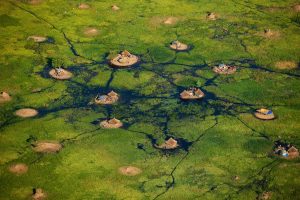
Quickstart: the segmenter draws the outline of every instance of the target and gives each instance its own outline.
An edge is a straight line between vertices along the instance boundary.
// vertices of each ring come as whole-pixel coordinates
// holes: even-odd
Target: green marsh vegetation
[[[263,194],[270,193],[270,199],[299,199],[300,176],[299,159],[287,160],[270,155],[275,141],[282,140],[300,147],[299,133],[300,127],[300,73],[299,69],[300,55],[300,44],[299,9],[296,1],[261,1],[256,0],[244,1],[231,0],[219,1],[164,0],[138,1],[130,0],[113,2],[121,9],[117,11],[111,11],[112,2],[104,1],[13,0],[0,2],[0,91],[7,91],[13,100],[0,104],[0,199],[31,199],[32,188],[42,188],[50,199],[251,199],[262,198]],[[129,68],[119,69],[109,67],[107,60],[125,49],[140,57],[140,63]],[[59,153],[51,154],[34,153],[31,145],[37,141],[59,141],[64,147]],[[178,97],[182,90],[193,86],[201,87],[206,96],[202,101],[182,102]],[[115,104],[107,106],[94,105],[93,100],[98,93],[103,94],[115,90],[120,96],[120,100]],[[71,80],[61,81],[50,78],[47,71],[61,65],[74,74]],[[226,76],[214,74],[212,67],[221,63],[238,66],[236,74]],[[271,108],[276,116],[276,120],[262,121],[255,118],[252,112],[261,107]],[[110,130],[100,128],[99,122],[113,116],[125,123],[123,128]],[[160,144],[170,137],[176,138],[181,146],[177,150],[163,151],[155,148],[154,144]],[[14,115],[15,110],[27,107],[37,109],[40,114],[32,118],[19,118]],[[189,52],[175,52],[168,47],[172,40],[178,40],[193,46]],[[26,163],[29,172],[18,176],[9,172],[8,167],[16,163]],[[136,166],[143,172],[136,176],[124,176],[117,170],[123,166]],[[39,43],[27,39],[32,35],[47,37],[47,41]],[[205,19],[207,12],[215,12],[219,18],[213,21]],[[80,3],[90,4],[90,9],[78,9]],[[163,23],[172,16],[171,24]],[[271,33],[267,36],[264,31],[269,29]]]

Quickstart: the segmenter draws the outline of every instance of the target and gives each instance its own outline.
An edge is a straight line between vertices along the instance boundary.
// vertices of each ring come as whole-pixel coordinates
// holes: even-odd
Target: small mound
[[[40,153],[57,153],[61,150],[63,146],[58,142],[54,141],[50,142],[45,141],[42,141],[32,144],[33,148],[34,151]]]
[[[66,70],[61,68],[61,67],[57,68],[56,68],[49,71],[49,75],[54,78],[60,80],[66,80],[72,78],[73,74],[70,72]]]
[[[22,163],[17,163],[19,164],[14,164],[9,167],[9,171],[12,173],[17,174],[15,175],[20,175],[24,174],[28,171],[28,167],[27,165]]]
[[[46,198],[48,196],[46,194],[42,189],[38,188],[37,189],[33,189],[32,199],[35,200],[42,200]]]
[[[162,22],[166,25],[173,25],[177,23],[178,19],[179,18],[173,17],[168,17]]]
[[[90,9],[90,6],[88,4],[84,3],[80,3],[78,6],[79,9],[83,10]]]
[[[125,51],[124,51],[119,54],[114,58],[110,60],[110,64],[113,66],[118,67],[129,67],[136,64],[137,62],[138,64],[139,58],[139,57],[129,53],[126,49]]]
[[[296,62],[292,61],[280,61],[275,63],[275,67],[279,69],[294,69],[298,68],[298,64]]]
[[[17,116],[25,118],[32,117],[36,116],[38,113],[38,111],[34,109],[28,108],[22,108],[24,109],[20,109],[15,112],[15,113]]]
[[[110,92],[106,95],[97,95],[95,99],[95,103],[97,104],[101,104],[105,105],[112,104],[118,101],[119,97],[119,95],[113,91]]]
[[[117,11],[121,9],[116,5],[112,5],[111,9],[114,11]]]
[[[115,118],[109,120],[105,120],[101,122],[100,123],[100,127],[107,129],[110,129],[119,128],[123,126],[123,123],[119,120]]]
[[[37,36],[33,35],[35,36],[30,36],[26,39],[28,40],[32,40],[37,43],[39,43],[47,41],[49,39],[46,37],[41,36]]]
[[[136,167],[130,166],[124,166],[119,168],[119,173],[127,176],[134,176],[139,174],[143,171],[142,170]]]
[[[256,118],[263,120],[270,120],[275,119],[275,117],[274,113],[270,110],[263,108],[256,110],[256,112],[254,114]]]
[[[299,12],[300,12],[300,4],[295,5],[293,7],[294,11]]]
[[[10,95],[8,93],[3,91],[3,92],[0,93],[0,103],[2,103],[10,101],[11,99]]]
[[[178,41],[174,41],[170,43],[170,48],[177,51],[185,51],[189,49],[189,46],[186,44],[182,43]]]
[[[99,33],[99,32],[96,28],[90,27],[91,28],[86,28],[84,31],[84,35],[88,36],[89,37],[94,37],[98,35]]]
[[[192,89],[185,90],[181,93],[180,94],[180,98],[183,100],[189,100],[200,99],[204,97],[205,96],[203,92],[198,88],[190,88]]]
[[[219,17],[216,16],[218,15],[212,12],[208,12],[206,16],[206,19],[214,21],[215,20]]]

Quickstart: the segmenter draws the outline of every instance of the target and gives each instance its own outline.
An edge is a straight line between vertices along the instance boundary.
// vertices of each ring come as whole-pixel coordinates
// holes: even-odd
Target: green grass
[[[293,0],[283,1],[252,0],[248,1],[227,0],[201,1],[184,0],[120,1],[86,1],[92,8],[83,11],[76,7],[84,1],[52,1],[31,5],[26,1],[0,1],[0,91],[8,91],[13,100],[0,105],[0,199],[29,199],[33,188],[41,188],[47,193],[48,199],[110,199],[114,200],[123,199],[255,199],[265,192],[270,192],[273,199],[298,199],[300,186],[299,160],[285,160],[271,155],[275,140],[281,140],[295,144],[299,149],[300,99],[299,93],[300,77],[299,68],[282,70],[276,68],[275,62],[286,61],[300,62],[299,14],[291,7],[297,3]],[[123,50],[127,50],[140,57],[139,65],[123,69],[112,69],[106,60]],[[36,140],[56,140],[62,142],[64,147],[60,153],[43,155],[32,152],[31,143]],[[159,145],[169,137],[180,138],[191,144],[186,151],[182,148],[165,152],[155,148],[152,139]],[[178,99],[181,90],[192,86],[201,87],[206,94],[204,100],[192,102],[183,102]],[[120,101],[111,106],[100,106],[92,103],[97,93],[105,93],[112,89],[121,95]],[[48,69],[62,65],[75,75],[71,80],[59,81],[47,77]],[[100,129],[99,122],[109,117],[116,117],[126,125],[122,129],[110,130]],[[268,107],[274,111],[277,119],[270,121],[260,121],[251,114],[260,107]],[[238,65],[238,70],[234,75],[218,76],[211,69],[221,63]],[[22,107],[36,108],[41,114],[33,118],[22,119],[15,116],[13,112]],[[119,174],[118,167],[132,165],[142,169],[142,174],[130,177]],[[17,176],[8,171],[8,166],[20,162],[26,163],[30,170],[25,174]],[[189,52],[176,52],[167,47],[172,40],[179,40],[192,46]],[[33,35],[48,36],[53,42],[36,43],[26,38]],[[98,28],[99,34],[90,38],[83,31],[90,27]],[[276,38],[263,37],[264,28],[280,33]],[[205,16],[210,10],[220,15],[216,21],[206,20]],[[177,18],[176,24],[166,25],[162,22],[169,17]],[[120,6],[120,11],[111,11],[112,3]],[[233,176],[238,176],[239,180],[234,180]]]

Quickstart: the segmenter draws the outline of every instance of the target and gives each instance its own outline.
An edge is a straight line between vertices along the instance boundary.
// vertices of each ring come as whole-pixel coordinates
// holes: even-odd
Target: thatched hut
[[[189,100],[200,99],[204,97],[205,96],[203,92],[198,88],[190,88],[192,89],[185,90],[180,94],[180,98],[184,100]]]
[[[189,46],[186,44],[180,42],[176,40],[177,41],[172,41],[170,44],[170,48],[177,51],[184,51],[189,49]]]
[[[117,11],[121,9],[116,5],[112,5],[111,9],[114,11]]]
[[[112,91],[110,92],[106,95],[97,95],[95,99],[95,103],[98,104],[104,104],[102,105],[112,104],[118,101],[119,97],[119,96],[116,92]]]
[[[288,158],[293,159],[299,157],[299,151],[296,147],[292,146],[287,150],[288,154]]]
[[[105,120],[101,122],[100,121],[100,125],[103,129],[104,128],[108,129],[119,128],[123,126],[123,123],[119,120],[115,118],[109,120]]]
[[[226,75],[235,73],[237,69],[237,67],[235,66],[231,66],[223,64],[221,64],[219,65],[214,67],[213,70],[215,73],[222,74]]]
[[[207,12],[206,19],[211,20],[216,20],[217,19],[217,15],[215,13],[211,12]]]
[[[175,149],[179,146],[177,141],[171,137],[162,144],[157,146],[157,148],[164,149],[168,150]]]

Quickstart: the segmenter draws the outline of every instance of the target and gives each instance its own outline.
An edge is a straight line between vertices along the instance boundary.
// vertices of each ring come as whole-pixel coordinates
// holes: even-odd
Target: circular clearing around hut
[[[15,112],[16,115],[23,118],[27,118],[36,116],[38,113],[38,111],[34,109],[30,108],[22,108],[24,109],[20,109]]]
[[[15,164],[11,165],[8,169],[11,173],[18,175],[20,175],[25,174],[28,170],[28,166],[26,164],[20,163]]]
[[[287,69],[294,69],[298,68],[298,64],[296,62],[292,61],[280,61],[275,63],[275,67],[279,69],[284,69],[282,70]]]
[[[139,57],[135,55],[131,54],[127,51],[125,50],[112,59],[110,60],[110,64],[115,67],[119,67],[121,68],[125,67],[129,67],[138,63],[139,61]]]
[[[99,30],[95,28],[91,27],[87,28],[84,30],[84,35],[90,37],[94,37],[98,35],[99,34]]]
[[[119,173],[124,175],[127,176],[135,176],[141,173],[142,171],[142,170],[136,167],[132,166],[124,166],[119,168]]]
[[[39,141],[39,142],[32,144],[33,148],[34,151],[40,153],[57,153],[61,150],[63,146],[59,142],[53,141],[51,142],[50,140],[49,142],[45,141]]]
[[[57,70],[58,69],[53,69],[49,71],[49,75],[54,78],[60,80],[66,80],[72,78],[73,74],[70,72],[64,69],[60,69],[59,73]]]

